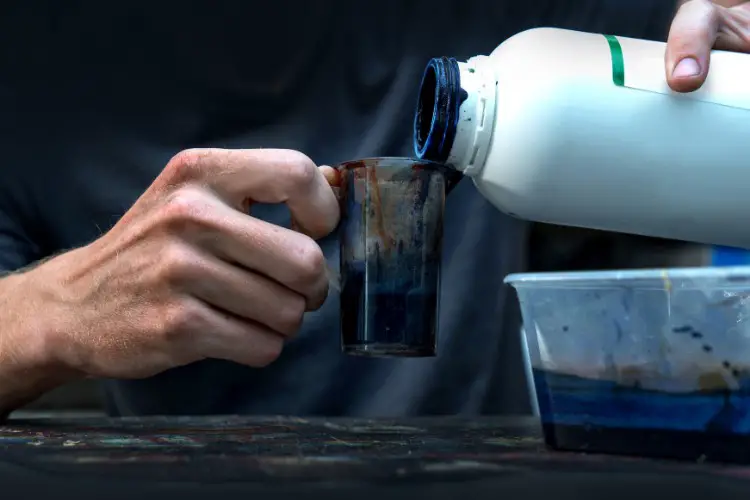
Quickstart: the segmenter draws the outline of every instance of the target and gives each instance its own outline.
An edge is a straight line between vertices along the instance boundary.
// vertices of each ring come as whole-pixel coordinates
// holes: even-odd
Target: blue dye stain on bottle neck
[[[460,111],[460,106],[468,97],[467,92],[461,88],[460,73],[458,62],[453,58],[442,57],[431,59],[426,67],[420,87],[414,122],[414,147],[417,158],[441,163],[445,163],[448,159],[455,140]]]

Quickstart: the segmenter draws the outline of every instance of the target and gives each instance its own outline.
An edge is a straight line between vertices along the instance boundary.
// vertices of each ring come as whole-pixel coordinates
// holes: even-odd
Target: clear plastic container
[[[728,267],[569,273],[513,274],[504,280],[515,288],[519,299],[538,406],[547,444],[558,449],[729,461],[750,462],[750,267]]]

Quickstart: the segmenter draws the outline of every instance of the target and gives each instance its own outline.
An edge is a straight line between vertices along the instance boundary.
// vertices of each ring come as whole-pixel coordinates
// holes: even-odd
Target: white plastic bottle
[[[750,248],[750,55],[713,51],[708,79],[701,89],[689,94],[676,94],[668,88],[664,71],[664,43],[549,28],[527,30],[503,42],[490,56],[477,56],[464,63],[447,58],[432,59],[425,72],[415,119],[415,148],[418,158],[447,163],[472,178],[479,191],[502,212],[527,220],[707,243]]]

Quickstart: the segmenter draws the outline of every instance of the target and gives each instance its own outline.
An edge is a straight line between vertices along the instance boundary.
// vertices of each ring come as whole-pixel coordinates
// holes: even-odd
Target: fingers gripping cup
[[[340,197],[342,207],[340,262],[340,323],[343,351],[355,355],[420,357],[435,356],[444,206],[447,185],[452,175],[450,170],[438,164],[403,158],[375,158],[344,163],[337,168],[341,174]]]

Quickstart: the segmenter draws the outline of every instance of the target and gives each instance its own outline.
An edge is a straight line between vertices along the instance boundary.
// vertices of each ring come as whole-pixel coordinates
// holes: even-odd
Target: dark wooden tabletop
[[[79,497],[112,498],[174,493],[186,498],[232,497],[253,498],[351,498],[352,493],[365,498],[401,498],[428,495],[434,498],[500,498],[597,498],[616,492],[631,494],[705,494],[715,498],[735,498],[750,491],[750,467],[557,452],[545,449],[535,419],[481,418],[470,419],[436,418],[397,420],[308,419],[281,417],[155,417],[126,419],[12,420],[0,426],[0,482],[4,489],[17,486],[28,494],[66,491]]]

